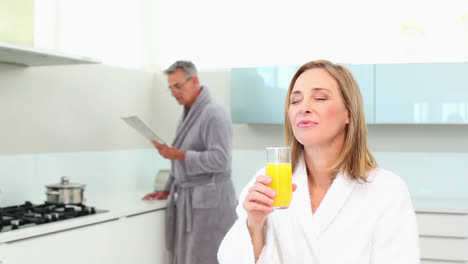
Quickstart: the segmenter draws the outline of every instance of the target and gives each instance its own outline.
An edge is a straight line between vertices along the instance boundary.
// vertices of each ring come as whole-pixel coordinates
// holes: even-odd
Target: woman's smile
[[[301,121],[296,125],[300,128],[306,128],[311,127],[319,124],[316,122],[315,122],[308,120],[303,120]]]

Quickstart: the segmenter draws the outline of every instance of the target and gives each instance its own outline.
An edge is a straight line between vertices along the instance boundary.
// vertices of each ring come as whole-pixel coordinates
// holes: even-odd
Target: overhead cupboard
[[[410,64],[344,64],[353,74],[361,89],[367,124],[468,124],[468,63],[412,63]],[[272,67],[235,68],[231,69],[231,110],[233,122],[238,123],[259,123],[282,124],[284,120],[284,101],[289,84],[298,66],[278,66]]]
[[[16,65],[21,66],[48,66],[59,65],[82,64],[92,64],[101,63],[95,59],[82,56],[71,55],[53,51],[38,49],[33,47],[5,42],[0,41],[0,63],[4,63]]]

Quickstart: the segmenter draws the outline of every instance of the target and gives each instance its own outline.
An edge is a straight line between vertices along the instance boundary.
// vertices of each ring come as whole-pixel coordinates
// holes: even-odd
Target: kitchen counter
[[[417,213],[437,213],[458,214],[468,214],[468,199],[440,199],[412,198],[413,205]]]
[[[99,213],[51,223],[0,233],[0,244],[57,232],[76,228],[94,224],[118,220],[118,219],[130,216],[158,210],[164,210],[167,204],[167,200],[144,201],[140,199],[148,192],[144,190],[142,191],[122,192],[110,194],[105,194],[93,197],[86,197],[86,205],[94,207],[98,210],[105,210],[109,212]]]
[[[86,196],[86,205],[94,207],[98,210],[107,210],[107,212],[51,223],[0,233],[0,244],[43,235],[94,224],[107,222],[130,216],[158,210],[164,210],[167,205],[167,200],[144,201],[140,199],[148,192],[144,190],[139,191],[125,192],[99,195],[94,197],[90,196]],[[468,199],[435,199],[413,198],[413,205],[417,213],[437,213],[460,214],[468,214]]]

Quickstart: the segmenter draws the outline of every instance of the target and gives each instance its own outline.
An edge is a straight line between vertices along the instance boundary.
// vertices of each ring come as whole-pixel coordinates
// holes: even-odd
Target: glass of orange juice
[[[283,209],[288,208],[290,203],[292,199],[292,175],[291,156],[291,152],[289,147],[266,147],[267,156],[266,171],[266,176],[271,177],[273,181],[269,184],[267,186],[275,190],[277,194],[274,198],[274,202],[271,206],[277,209]]]

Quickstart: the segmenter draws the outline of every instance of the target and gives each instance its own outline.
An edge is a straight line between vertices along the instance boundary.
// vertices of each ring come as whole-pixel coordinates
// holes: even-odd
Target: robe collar
[[[340,170],[316,211],[312,214],[312,209],[309,191],[307,171],[303,156],[302,156],[294,173],[293,174],[293,182],[297,184],[297,189],[293,195],[293,199],[296,200],[295,203],[291,203],[291,209],[295,211],[293,215],[302,216],[297,218],[309,239],[313,241],[317,240],[319,237],[333,221],[347,202],[357,182],[348,177],[347,173],[343,170]]]
[[[193,104],[190,108],[185,106],[184,107],[183,113],[178,125],[175,138],[172,145],[178,148],[181,146],[184,139],[189,130],[192,126],[192,124],[196,121],[198,116],[202,113],[202,109],[212,100],[210,92],[206,86],[201,86],[201,90],[200,93],[195,100]]]

